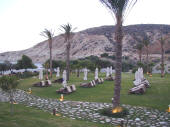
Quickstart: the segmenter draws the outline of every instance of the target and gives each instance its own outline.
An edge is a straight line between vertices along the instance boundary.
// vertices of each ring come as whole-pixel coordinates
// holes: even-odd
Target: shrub
[[[28,77],[36,76],[40,73],[36,72],[30,72],[26,71],[22,73],[16,73],[16,77],[19,79],[30,78]]]
[[[124,108],[123,109],[121,112],[116,113],[112,113],[112,108],[105,108],[100,110],[99,109],[99,113],[101,113],[103,115],[111,117],[119,118],[126,117],[124,116],[128,115],[128,109]]]
[[[138,70],[137,69],[136,67],[132,69],[132,73],[134,73]]]
[[[10,96],[10,98],[9,96],[11,104],[10,108],[11,116],[13,113],[13,101],[14,103],[13,98],[13,90],[16,89],[16,88],[18,84],[17,80],[15,76],[4,76],[0,77],[0,88],[2,88],[2,90],[8,92]]]
[[[103,53],[102,55],[101,53],[101,57],[108,57],[108,54],[107,53]]]

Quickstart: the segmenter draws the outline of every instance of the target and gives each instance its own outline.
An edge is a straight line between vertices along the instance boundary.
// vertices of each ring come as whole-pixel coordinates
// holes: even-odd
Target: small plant
[[[17,79],[16,81],[16,77],[12,76],[2,76],[0,79],[0,88],[2,88],[2,90],[8,92],[10,96],[10,100],[11,106],[10,111],[12,115],[13,113],[13,102],[14,104],[13,95],[13,90],[16,89],[16,88],[18,84]]]
[[[124,116],[128,115],[128,109],[127,109],[123,107],[121,107],[121,111],[119,112],[117,112],[113,113],[113,109],[111,108],[106,108],[99,110],[99,114],[100,113],[103,115],[111,117],[119,118],[126,117]]]

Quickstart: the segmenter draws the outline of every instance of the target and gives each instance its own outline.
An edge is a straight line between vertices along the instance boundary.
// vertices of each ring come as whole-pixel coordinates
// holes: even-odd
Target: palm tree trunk
[[[161,77],[164,77],[164,48],[162,43],[161,46]]]
[[[115,82],[114,93],[113,108],[114,108],[120,105],[120,95],[121,83],[121,79],[122,63],[122,37],[123,39],[122,30],[122,25],[121,16],[119,17],[118,15],[117,21],[115,34],[116,46],[116,63]]]
[[[147,61],[146,60],[147,63],[147,68],[146,69],[148,74],[149,70],[149,59],[148,54],[149,56],[148,46],[146,47],[147,49],[146,48],[147,52],[147,59],[146,57]]]
[[[77,72],[77,77],[81,76],[80,75],[80,69],[78,67]]]
[[[50,55],[50,77],[52,80],[52,40],[48,40],[51,41],[49,43]]]
[[[52,48],[50,48],[50,77],[52,80]]]
[[[46,65],[46,75],[45,79],[47,79],[48,75],[48,67]]]
[[[67,54],[66,67],[67,77],[67,81],[69,81],[69,77],[70,69],[70,63],[69,65],[70,61],[70,43],[68,39],[67,43],[68,41],[67,48]]]
[[[139,54],[139,58],[141,64],[142,61],[142,51],[140,49]]]

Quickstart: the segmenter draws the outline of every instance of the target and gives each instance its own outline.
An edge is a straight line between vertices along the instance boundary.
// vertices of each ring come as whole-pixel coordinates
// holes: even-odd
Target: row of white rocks
[[[110,107],[113,105],[110,103],[100,103],[90,102],[70,101],[63,101],[61,102],[55,99],[46,99],[35,96],[31,94],[27,94],[25,91],[21,90],[16,90],[14,93],[14,99],[17,103],[27,105],[25,106],[33,107],[31,106],[36,107],[50,113],[52,113],[53,109],[56,109],[56,112],[61,114],[63,118],[64,117],[69,117],[72,119],[77,119],[88,120],[88,121],[100,123],[105,124],[105,123],[115,125],[119,125],[123,121],[124,125],[128,127],[169,127],[170,125],[170,114],[167,112],[162,112],[158,110],[154,109],[149,109],[144,107],[140,107],[127,105],[121,105],[129,109],[129,115],[123,118],[113,118],[105,116],[102,115],[97,112],[100,108],[101,109],[108,107]],[[8,93],[4,92],[5,91],[0,90],[0,101],[3,102],[7,102],[9,101],[9,97]]]

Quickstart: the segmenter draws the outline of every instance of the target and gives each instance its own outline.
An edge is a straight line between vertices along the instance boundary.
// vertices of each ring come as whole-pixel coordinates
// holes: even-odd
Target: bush
[[[124,60],[126,61],[122,61],[122,72],[127,72],[131,69],[133,69],[134,65],[131,63],[129,62],[131,61]]]
[[[16,88],[18,84],[17,79],[15,76],[4,76],[0,77],[0,88],[2,88],[2,90],[7,91],[13,89],[15,89]]]
[[[108,57],[108,54],[107,53],[103,53],[102,55],[101,53],[101,57]]]
[[[128,115],[128,109],[124,108],[123,109],[121,112],[116,113],[112,113],[112,108],[107,108],[99,110],[99,114],[100,113],[103,115],[111,117],[119,118],[126,117],[124,116]]]
[[[132,73],[134,73],[138,70],[137,69],[136,67],[132,69]]]
[[[110,56],[107,57],[113,60],[117,59],[116,58],[116,56],[114,55]]]
[[[17,73],[16,76],[18,79],[22,79],[27,78],[34,76],[36,76],[40,73],[36,72],[30,72],[26,71],[22,73]]]

